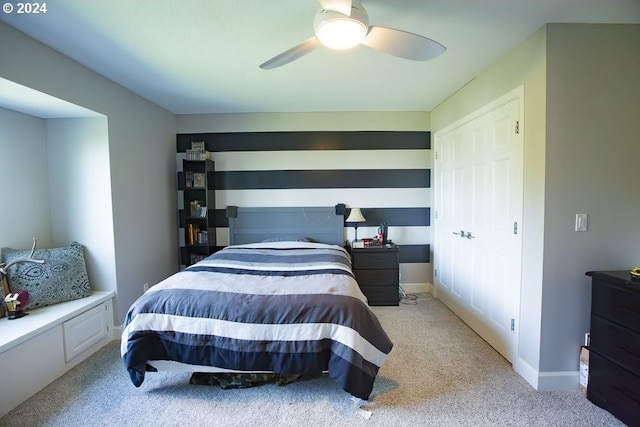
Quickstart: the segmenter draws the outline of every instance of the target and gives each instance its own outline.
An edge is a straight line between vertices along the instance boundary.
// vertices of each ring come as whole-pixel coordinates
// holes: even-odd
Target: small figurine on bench
[[[13,292],[4,289],[0,289],[1,295],[4,296],[4,301],[6,304],[9,317],[7,318],[10,320],[21,318],[28,314],[22,310],[28,304],[29,296],[28,291],[24,290],[17,290]],[[6,277],[9,267],[18,263],[27,262],[43,264],[45,260],[34,259],[33,256],[36,246],[36,240],[34,236],[31,252],[27,258],[18,259],[13,261],[8,264],[0,263],[0,281],[4,286],[6,283]],[[0,305],[3,299],[0,298]]]
[[[8,316],[8,320],[12,320],[17,319],[23,317],[28,314],[21,309],[28,304],[28,291],[24,290],[19,291],[8,294],[5,298],[5,302],[7,306]]]

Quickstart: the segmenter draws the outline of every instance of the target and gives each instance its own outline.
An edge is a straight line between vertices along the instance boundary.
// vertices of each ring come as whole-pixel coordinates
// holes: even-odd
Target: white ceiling
[[[419,62],[398,58],[361,46],[348,51],[333,51],[321,48],[287,65],[267,71],[258,68],[261,63],[312,36],[314,15],[320,8],[318,0],[48,0],[46,14],[34,15],[0,12],[0,19],[147,99],[177,114],[251,112],[388,111],[430,111],[498,59],[547,23],[570,22],[599,23],[640,23],[640,0],[363,0],[371,25],[391,27],[426,36],[443,44],[448,50],[434,60]],[[4,94],[0,90],[0,107]]]

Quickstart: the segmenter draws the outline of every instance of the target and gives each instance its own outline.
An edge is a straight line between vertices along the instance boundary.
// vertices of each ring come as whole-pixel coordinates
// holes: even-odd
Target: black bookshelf
[[[190,160],[182,159],[182,171],[178,171],[178,197],[183,198],[179,201],[179,219],[180,263],[182,267],[188,267],[216,251],[215,203],[215,166],[213,160]]]

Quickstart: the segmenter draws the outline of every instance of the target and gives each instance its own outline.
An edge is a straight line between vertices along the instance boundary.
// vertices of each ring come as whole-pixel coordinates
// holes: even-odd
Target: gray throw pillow
[[[84,256],[84,249],[82,245],[74,241],[67,247],[35,250],[33,259],[41,259],[46,262],[40,264],[27,262],[15,264],[7,270],[7,280],[11,291],[25,290],[29,291],[29,301],[24,310],[33,309],[89,296],[92,294],[88,278]],[[2,262],[8,264],[15,260],[29,257],[30,250],[16,250],[9,248],[2,248],[1,253]]]

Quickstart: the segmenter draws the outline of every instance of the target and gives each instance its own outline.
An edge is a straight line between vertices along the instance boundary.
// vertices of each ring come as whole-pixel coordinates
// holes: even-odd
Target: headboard
[[[344,213],[336,206],[327,207],[266,207],[260,208],[227,206],[227,216],[229,220],[229,241],[230,245],[261,242],[266,239],[283,238],[293,238],[308,237],[318,242],[344,246]]]

